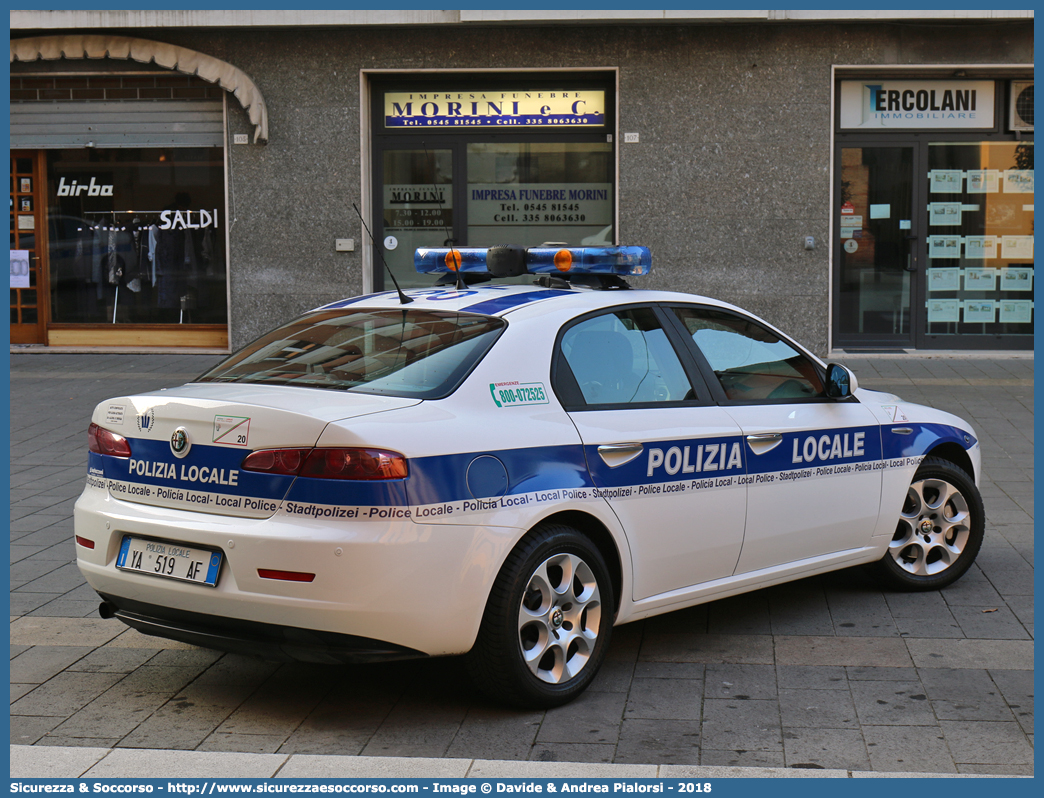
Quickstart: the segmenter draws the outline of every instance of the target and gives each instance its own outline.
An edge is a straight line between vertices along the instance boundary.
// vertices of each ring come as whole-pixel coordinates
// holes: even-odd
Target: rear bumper
[[[368,652],[432,656],[462,654],[473,646],[492,581],[521,532],[511,528],[456,525],[423,525],[409,518],[386,521],[344,521],[291,517],[281,513],[267,519],[238,518],[143,505],[112,498],[103,490],[87,486],[74,510],[75,531],[88,545],[76,545],[77,563],[90,587],[117,606],[118,618],[143,632],[225,650],[247,651],[265,656],[292,650],[291,659],[345,662],[344,652]],[[216,586],[210,587],[115,568],[121,542],[125,534],[222,552],[222,564]],[[264,568],[314,574],[312,581],[287,581],[263,577]],[[322,659],[334,650],[334,659]]]
[[[426,657],[423,652],[389,643],[358,636],[226,618],[163,607],[105,594],[99,594],[103,598],[102,613],[105,617],[115,617],[140,632],[208,648],[260,657],[268,660],[334,664],[352,664]]]

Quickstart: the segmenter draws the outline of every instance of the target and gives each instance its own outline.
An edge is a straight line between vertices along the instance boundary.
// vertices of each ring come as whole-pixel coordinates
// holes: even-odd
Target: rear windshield
[[[405,309],[397,310],[340,309],[310,313],[266,334],[200,377],[196,382],[218,382],[286,385],[428,399],[441,398],[453,392],[493,344],[506,325],[500,318],[471,314]]]

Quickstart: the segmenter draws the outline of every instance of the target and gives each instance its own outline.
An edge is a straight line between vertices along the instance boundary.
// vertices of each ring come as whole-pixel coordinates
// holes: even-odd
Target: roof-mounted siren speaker
[[[1010,82],[1009,107],[1009,129],[1013,131],[1025,131],[1032,132],[1034,128],[1034,80],[1014,80]]]

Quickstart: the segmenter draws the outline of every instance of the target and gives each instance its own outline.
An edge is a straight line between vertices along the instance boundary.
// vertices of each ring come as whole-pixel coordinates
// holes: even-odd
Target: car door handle
[[[611,468],[615,468],[623,465],[631,461],[640,455],[643,450],[643,444],[639,443],[618,443],[616,444],[606,444],[598,446],[598,453],[606,464]]]
[[[760,455],[764,454],[770,451],[780,444],[783,439],[782,433],[758,433],[749,435],[745,438],[753,453]]]

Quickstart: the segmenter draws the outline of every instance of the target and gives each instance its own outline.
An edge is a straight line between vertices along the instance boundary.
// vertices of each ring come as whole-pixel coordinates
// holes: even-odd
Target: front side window
[[[507,324],[497,317],[434,311],[339,309],[311,313],[270,332],[199,378],[197,382],[226,382],[297,386],[426,399],[443,398],[455,389],[493,344]]]
[[[725,311],[707,308],[674,308],[675,312],[710,366],[728,400],[740,402],[780,401],[790,402],[814,398],[823,395],[823,384],[816,365],[770,330],[744,317]]]
[[[561,353],[575,378],[584,403],[588,406],[677,402],[695,398],[692,386],[671,343],[651,308],[632,308],[605,314],[582,321],[566,331],[561,338]]]

